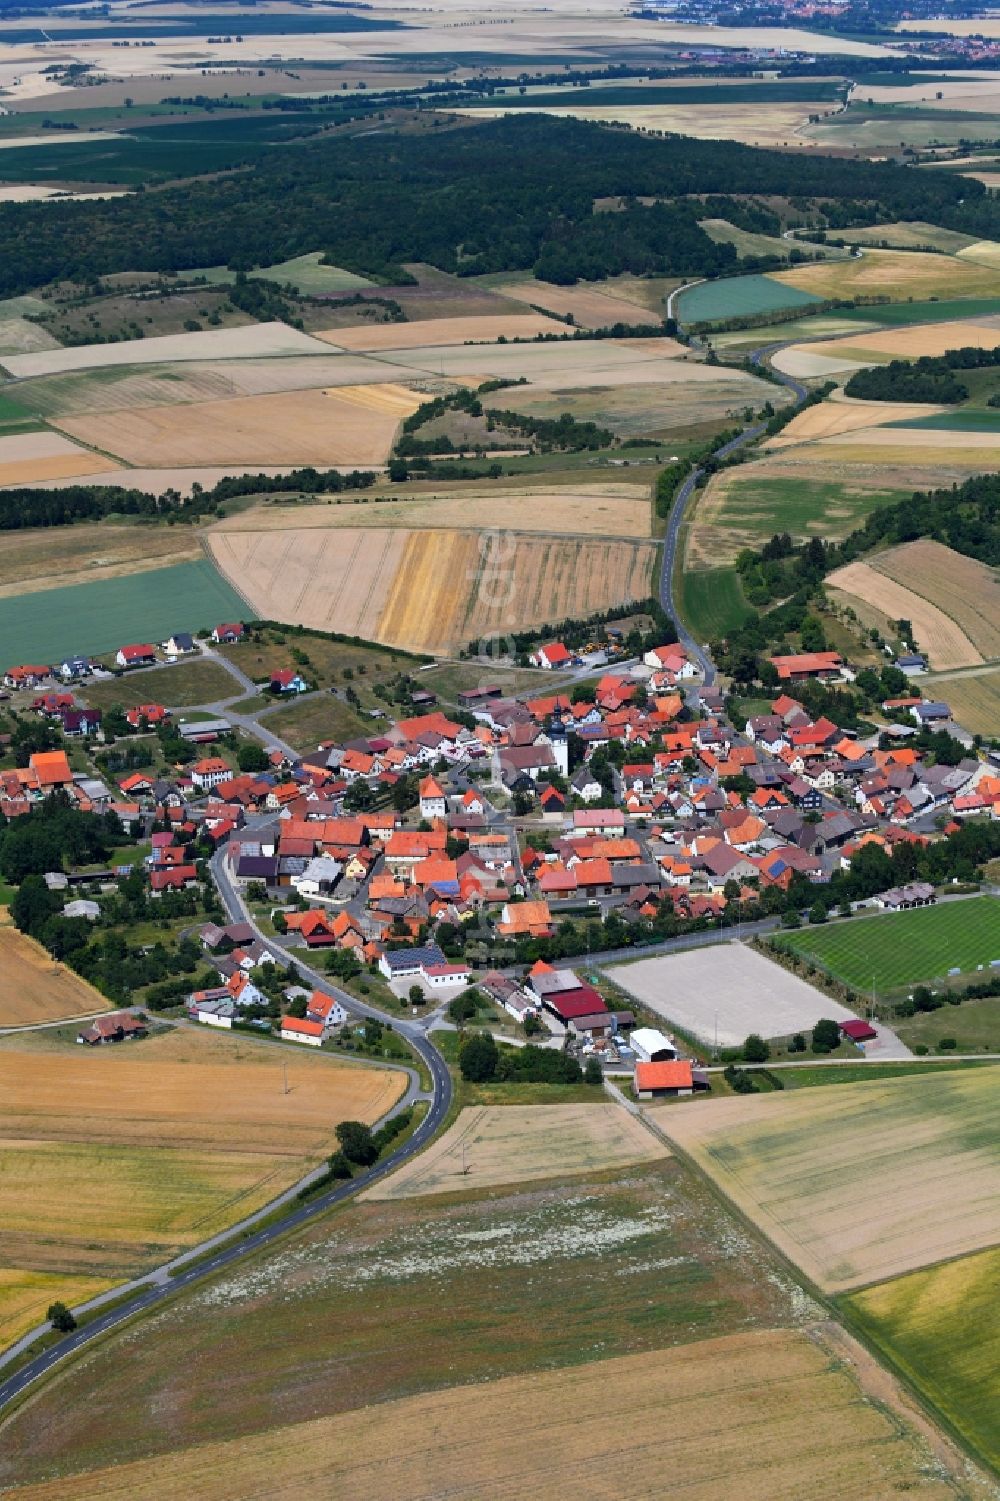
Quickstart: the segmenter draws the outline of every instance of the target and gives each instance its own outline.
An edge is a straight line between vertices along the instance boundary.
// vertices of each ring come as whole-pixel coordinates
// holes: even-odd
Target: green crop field
[[[97,655],[116,651],[123,643],[165,640],[174,631],[210,628],[222,620],[247,618],[248,606],[206,560],[146,571],[130,578],[116,578],[0,600],[0,641],[3,645],[3,668],[21,662],[55,662],[63,655],[78,653]]]
[[[873,508],[905,498],[908,492],[787,477],[754,478],[753,473],[736,470],[728,480],[717,523],[732,526],[740,531],[755,531],[765,538],[783,530],[803,539],[818,533],[829,539],[844,536],[860,523]]]
[[[326,292],[360,290],[376,286],[370,280],[335,266],[321,263],[322,251],[316,251],[293,259],[248,272],[251,278],[266,279],[285,285],[292,284],[299,293],[307,296]],[[230,283],[235,280],[235,272],[224,266],[212,266],[184,273],[185,279],[201,277],[214,284]]]
[[[678,316],[685,323],[697,323],[763,313],[781,309],[808,306],[823,300],[819,297],[794,287],[788,287],[764,275],[750,275],[703,282],[679,294],[676,303]]]
[[[996,1297],[1000,1279],[1000,1249],[995,1248],[889,1281],[845,1299],[845,1307],[860,1323],[867,1337],[903,1370],[914,1386],[988,1464],[1000,1467],[1000,1303]]]
[[[904,302],[857,307],[857,317],[861,320],[882,325],[903,326],[911,324],[967,319],[1000,313],[1000,298],[983,297],[979,298]],[[851,313],[843,313],[843,317],[850,317]]]
[[[967,973],[1000,957],[1000,899],[982,896],[909,911],[847,920],[781,936],[776,945],[812,960],[835,976],[865,992],[874,984],[878,992],[889,992],[911,984],[943,979],[953,967]]]
[[[681,617],[697,639],[703,641],[718,639],[741,622],[749,612],[734,568],[723,568],[697,572],[686,572],[679,577]]]
[[[1000,433],[1000,410],[986,410],[974,408],[960,408],[954,411],[934,414],[919,418],[907,419],[887,424],[887,427],[906,429]],[[1000,372],[994,374],[994,380],[1000,382]]]

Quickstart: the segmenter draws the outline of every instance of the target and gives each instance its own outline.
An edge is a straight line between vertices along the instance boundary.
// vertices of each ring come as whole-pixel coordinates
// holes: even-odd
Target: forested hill
[[[383,133],[349,140],[322,139],[273,150],[250,169],[118,199],[88,202],[6,205],[0,208],[0,296],[14,295],[59,276],[80,278],[126,270],[178,270],[239,260],[247,266],[266,265],[322,248],[331,262],[360,272],[397,279],[404,261],[422,261],[463,275],[533,267],[549,279],[595,278],[615,272],[712,272],[732,264],[732,247],[715,246],[695,222],[701,205],[687,195],[748,193],[820,200],[831,224],[872,216],[876,206],[891,218],[917,219],[956,228],[975,222],[975,232],[1000,238],[1000,205],[978,182],[941,172],[767,150],[677,136],[657,138],[572,120],[530,115],[406,134]],[[593,214],[594,198],[644,196],[669,200],[648,209],[632,203],[620,214]]]

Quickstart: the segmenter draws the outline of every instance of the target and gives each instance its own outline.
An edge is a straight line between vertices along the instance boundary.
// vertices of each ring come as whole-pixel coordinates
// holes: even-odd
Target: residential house
[[[547,937],[552,936],[553,930],[550,910],[547,902],[543,900],[515,903],[505,903],[502,909],[500,920],[497,924],[497,933],[510,938]]]
[[[153,644],[131,644],[122,646],[117,652],[115,660],[118,666],[125,668],[132,668],[154,664],[156,660],[156,650]]]
[[[840,654],[830,651],[773,656],[769,659],[776,670],[780,680],[793,682],[814,679],[824,681],[845,678],[852,681],[854,675],[848,668],[845,672],[845,664]]]
[[[569,667],[573,660],[572,655],[562,642],[551,642],[540,647],[528,658],[533,666],[549,670]]]
[[[280,1032],[281,1040],[316,1047],[320,1047],[329,1035],[329,1030],[323,1022],[286,1016],[281,1021]]]
[[[207,791],[216,787],[221,783],[229,779],[232,773],[228,763],[220,757],[206,757],[194,763],[190,770],[190,775],[195,787],[202,791]]]
[[[419,805],[421,817],[428,820],[447,817],[447,802],[444,790],[436,779],[432,776],[428,776],[419,783]]]
[[[337,998],[314,989],[307,1002],[306,1019],[315,1022],[319,1022],[327,1029],[343,1025],[347,1020],[347,1012]]]
[[[186,632],[177,632],[164,643],[164,648],[168,656],[174,657],[193,654],[198,650],[192,635]]]
[[[91,1046],[95,1046],[135,1039],[146,1035],[147,1029],[145,1022],[128,1011],[118,1011],[96,1017],[89,1025],[78,1033],[76,1039],[77,1043]]]
[[[283,694],[298,694],[308,691],[308,684],[304,678],[293,669],[275,669],[270,673],[268,686],[271,692]]]
[[[235,644],[242,640],[245,633],[242,623],[223,623],[215,627],[212,632],[212,641],[218,644]]]

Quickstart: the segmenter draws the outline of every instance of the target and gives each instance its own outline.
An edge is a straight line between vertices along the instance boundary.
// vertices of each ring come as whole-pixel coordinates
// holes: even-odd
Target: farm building
[[[529,659],[533,666],[551,670],[556,668],[569,666],[573,658],[563,642],[553,642],[540,647]]]
[[[145,1036],[147,1029],[145,1022],[128,1011],[119,1011],[96,1017],[90,1025],[77,1034],[76,1040],[78,1044],[96,1046],[123,1041]]]
[[[813,679],[835,679],[845,676],[843,658],[837,653],[828,651],[774,656],[769,659],[777,672],[780,680],[792,682]]]
[[[636,1065],[634,1081],[636,1095],[640,1099],[647,1099],[688,1096],[694,1093],[694,1082],[691,1062],[687,1060],[640,1062]]]
[[[631,1035],[630,1044],[638,1060],[645,1063],[669,1061],[677,1059],[677,1049],[672,1039],[657,1029],[645,1027],[636,1029]]]

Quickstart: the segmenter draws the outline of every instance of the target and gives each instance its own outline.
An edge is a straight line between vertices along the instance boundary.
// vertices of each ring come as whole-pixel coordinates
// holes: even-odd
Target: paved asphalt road
[[[380,1179],[421,1150],[439,1130],[450,1107],[453,1090],[449,1069],[421,1026],[389,1017],[395,1030],[405,1036],[429,1070],[432,1081],[432,1099],[426,1116],[409,1138],[389,1156],[364,1173],[316,1197],[277,1221],[219,1250],[205,1260],[180,1271],[166,1283],[155,1284],[96,1317],[25,1364],[0,1383],[0,1412],[59,1362],[138,1313],[150,1310],[176,1291],[188,1287],[262,1249],[291,1230],[296,1229]],[[329,979],[296,959],[297,967],[317,988],[334,995],[355,1015],[387,1020],[386,1014],[359,1001],[329,983]],[[215,869],[218,886],[231,920],[245,920],[244,909],[219,861]]]
[[[703,468],[696,468],[680,487],[671,510],[664,539],[660,581],[660,601],[667,614],[674,620],[679,638],[691,657],[697,661],[704,674],[704,685],[709,688],[715,680],[716,672],[714,664],[703,644],[694,639],[681,621],[674,594],[673,583],[678,539],[688,503],[704,473]],[[716,450],[715,457],[725,459],[739,448],[759,438],[765,431],[765,424],[757,424],[745,430]],[[775,371],[775,377],[793,393],[796,405],[800,405],[808,396],[807,388],[794,378]],[[779,342],[754,351],[750,360],[755,366],[785,345]]]

